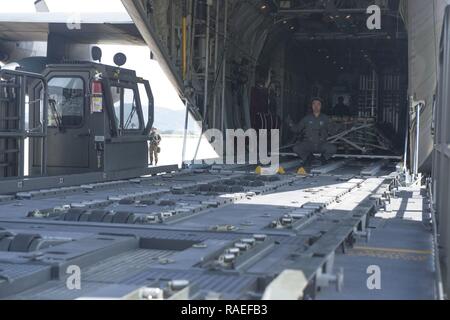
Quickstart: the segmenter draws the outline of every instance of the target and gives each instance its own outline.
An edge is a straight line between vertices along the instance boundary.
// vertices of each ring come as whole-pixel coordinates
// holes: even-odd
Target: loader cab
[[[153,97],[148,81],[137,77],[135,71],[125,69],[120,67],[88,62],[76,62],[71,63],[48,65],[42,74],[47,81],[48,105],[30,111],[31,127],[47,126],[46,156],[47,175],[72,174],[103,171],[107,172],[139,169],[148,167],[148,135],[153,123]],[[30,146],[30,172],[38,175],[42,149],[40,142],[36,142]],[[30,99],[39,100],[44,95],[42,86],[37,85]],[[142,105],[140,93],[147,95],[148,105]],[[47,118],[43,119],[47,107]]]

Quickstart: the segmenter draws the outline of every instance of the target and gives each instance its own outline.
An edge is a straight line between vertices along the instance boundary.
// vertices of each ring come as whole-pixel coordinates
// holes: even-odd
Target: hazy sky
[[[173,87],[156,61],[150,59],[150,52],[148,47],[130,46],[101,45],[103,52],[103,58],[102,62],[108,64],[113,64],[113,57],[115,53],[122,52],[126,54],[128,58],[127,63],[124,67],[130,69],[137,70],[138,75],[150,81],[155,94],[156,104],[161,107],[176,110],[183,110],[184,106]],[[45,0],[50,12],[67,12],[71,13],[82,12],[99,12],[104,13],[108,12],[125,13],[126,11],[122,4],[121,0]],[[36,12],[34,5],[34,0],[1,0],[0,13],[32,13]]]
[[[163,122],[169,123],[170,127],[178,131],[184,128],[185,107],[171,83],[159,65],[157,61],[150,59],[150,49],[146,46],[101,45],[103,53],[102,63],[113,65],[113,56],[118,52],[124,52],[127,56],[127,62],[123,67],[137,71],[138,76],[148,79],[151,85],[155,100],[156,110],[155,109],[156,125]],[[87,12],[92,13],[127,13],[120,0],[45,0],[50,12],[79,13]],[[36,9],[34,5],[34,0],[1,0],[0,13],[35,13]],[[180,139],[177,143],[166,141],[164,147],[165,153],[163,158],[167,158],[167,162],[174,163],[181,162],[181,150]],[[214,152],[205,139],[202,139],[200,154],[200,158],[210,158],[215,156]],[[188,144],[187,157],[192,156],[197,144],[197,139],[191,139]],[[192,117],[190,117],[189,126],[189,131],[201,132],[200,127],[194,122]]]
[[[119,52],[125,53],[127,57],[127,62],[123,67],[128,69],[135,70],[139,76],[149,80],[151,84],[152,89],[155,93],[156,104],[162,107],[177,110],[184,110],[184,106],[177,93],[159,65],[157,61],[150,59],[150,51],[148,47],[142,46],[110,45],[100,45],[103,52],[102,63],[114,65],[113,60],[114,55]]]
[[[69,0],[46,0],[46,4],[51,12],[123,12],[124,10],[121,0],[75,0],[77,1]],[[35,12],[34,1],[36,0],[1,0],[0,12],[19,12],[23,13],[30,12]]]

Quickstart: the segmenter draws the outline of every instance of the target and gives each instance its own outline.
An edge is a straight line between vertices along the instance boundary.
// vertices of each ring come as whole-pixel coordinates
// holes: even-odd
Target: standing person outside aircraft
[[[153,162],[156,166],[158,163],[158,155],[160,152],[160,144],[162,139],[156,128],[152,128],[152,129],[149,136],[150,143],[149,152],[150,161],[150,165],[153,165]]]

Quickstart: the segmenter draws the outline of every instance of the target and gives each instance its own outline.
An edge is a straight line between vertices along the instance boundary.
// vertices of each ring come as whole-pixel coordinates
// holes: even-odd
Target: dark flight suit
[[[331,133],[331,125],[329,117],[323,114],[316,118],[313,114],[307,116],[298,124],[292,128],[293,131],[304,136],[303,141],[298,144],[293,148],[295,153],[297,153],[305,162],[315,153],[321,153],[326,160],[332,159],[330,158],[337,153],[337,146],[327,142],[327,140]]]
[[[343,103],[338,103],[334,108],[334,115],[340,117],[347,117],[351,116],[351,112],[349,107]]]

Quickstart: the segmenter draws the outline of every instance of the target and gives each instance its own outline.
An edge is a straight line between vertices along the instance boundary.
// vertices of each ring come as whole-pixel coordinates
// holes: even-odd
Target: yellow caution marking
[[[298,169],[297,174],[300,175],[307,175],[307,173],[304,167],[302,167]]]
[[[286,172],[284,168],[282,167],[272,167],[264,168],[260,166],[258,166],[255,171],[256,174],[261,175],[268,175],[281,174],[285,174]]]

